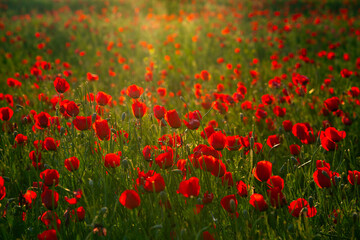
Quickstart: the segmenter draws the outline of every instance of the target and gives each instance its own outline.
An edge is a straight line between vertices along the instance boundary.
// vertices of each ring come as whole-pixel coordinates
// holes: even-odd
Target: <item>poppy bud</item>
[[[159,195],[161,200],[165,202],[168,198],[168,195],[166,191],[161,191]]]
[[[95,112],[92,116],[92,122],[95,122],[96,120],[97,114]]]
[[[62,127],[60,129],[60,134],[61,136],[64,135],[65,131],[65,129],[66,128]]]
[[[121,161],[121,164],[124,169],[128,169],[129,165],[129,164],[128,160],[124,159]]]
[[[246,210],[244,210],[243,213],[244,218],[248,218],[249,216],[249,212]]]
[[[124,111],[121,116],[121,120],[124,121],[126,117],[126,113]]]
[[[327,178],[330,179],[330,177],[328,173],[325,171],[323,170],[321,171],[322,175],[323,175]]]
[[[234,199],[230,199],[229,205],[230,207],[231,212],[235,212],[236,210],[236,205]]]
[[[293,224],[289,224],[287,229],[288,229],[289,232],[292,232],[294,229],[294,225]]]
[[[308,202],[310,207],[314,207],[314,201],[312,196],[310,196],[308,200]]]
[[[353,221],[356,222],[357,222],[358,218],[358,214],[355,212],[353,212],[352,215]]]
[[[340,182],[341,178],[342,177],[336,176],[334,177],[336,185]]]
[[[253,149],[254,145],[254,138],[255,137],[251,136],[250,141],[250,149]]]

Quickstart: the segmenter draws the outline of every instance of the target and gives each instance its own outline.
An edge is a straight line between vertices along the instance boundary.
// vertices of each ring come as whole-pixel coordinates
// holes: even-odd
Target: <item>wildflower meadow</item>
[[[217,0],[7,0],[0,3],[0,239],[197,239],[360,239],[360,123],[360,2],[356,0],[259,0],[255,1]]]

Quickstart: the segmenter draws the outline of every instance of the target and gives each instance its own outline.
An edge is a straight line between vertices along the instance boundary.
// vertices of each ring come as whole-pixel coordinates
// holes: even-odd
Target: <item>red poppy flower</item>
[[[43,181],[46,186],[57,186],[59,182],[59,176],[60,178],[58,171],[54,169],[48,169],[40,173],[40,177]]]
[[[264,211],[267,210],[268,206],[264,198],[261,194],[259,194],[255,193],[251,195],[249,202],[254,208],[260,211]]]
[[[292,122],[289,120],[284,120],[282,124],[284,128],[285,131],[288,132],[292,130],[293,126]]]
[[[28,207],[32,207],[30,206],[34,203],[33,200],[35,200],[37,196],[37,193],[36,192],[31,190],[27,190],[25,194],[23,196],[25,199]],[[1,183],[0,185],[1,187]]]
[[[4,107],[0,108],[0,119],[3,121],[8,121],[12,118],[13,114],[13,110],[11,108],[7,107]]]
[[[185,120],[183,120],[183,121],[187,128],[191,130],[195,130],[199,128],[202,117],[199,111],[197,110],[194,111],[189,113],[185,115]]]
[[[42,113],[37,114],[35,118],[35,125],[38,129],[42,129],[46,128],[50,126],[50,116],[49,114],[45,112],[40,112]]]
[[[211,147],[208,146],[203,144],[199,144],[198,146],[193,149],[194,154],[194,158],[198,158],[202,156],[203,155],[209,156],[213,156],[215,158],[220,158],[222,156],[221,153],[222,152],[217,151]]]
[[[268,161],[260,161],[259,163],[258,161],[256,168],[253,169],[253,173],[255,178],[262,182],[265,181],[266,181],[271,177],[272,171],[272,163]]]
[[[272,148],[276,145],[280,144],[280,141],[277,135],[270,135],[267,140],[267,145],[271,148]]]
[[[344,131],[339,131],[337,130],[333,127],[328,127],[325,131],[325,136],[329,139],[334,142],[338,142],[345,138],[346,136],[346,132]]]
[[[7,81],[7,85],[10,87],[21,87],[22,83],[21,82],[17,80],[12,78],[8,78]]]
[[[142,118],[145,114],[147,110],[147,106],[143,103],[136,100],[135,100],[132,105],[132,109],[133,113],[136,118]]]
[[[59,77],[55,77],[57,78],[54,81],[54,86],[57,92],[60,93],[64,93],[70,89],[70,85],[69,84],[65,79]]]
[[[38,239],[41,240],[56,240],[58,239],[56,234],[56,230],[54,229],[49,229],[51,230],[47,230],[43,232],[42,233],[37,235]]]
[[[355,185],[360,185],[360,172],[356,170],[352,171],[349,170],[348,172],[348,176],[347,178],[350,184],[352,185],[357,184]],[[1,183],[0,185],[1,187]]]
[[[261,99],[263,104],[268,105],[272,104],[273,103],[275,99],[272,95],[268,94],[266,94],[262,96]]]
[[[153,160],[155,152],[159,149],[155,146],[152,146],[148,145],[146,146],[145,146],[142,152],[145,160],[148,161],[149,161]]]
[[[83,221],[85,218],[85,209],[81,206],[76,209],[76,214],[78,221]]]
[[[181,121],[176,110],[170,110],[165,113],[165,119],[169,125],[170,127],[175,128],[180,128],[181,126]]]
[[[227,136],[226,139],[226,148],[231,151],[235,151],[239,150],[242,145],[241,145],[240,141],[240,137],[237,135],[235,136]]]
[[[152,170],[151,170],[146,173],[142,172],[139,171],[137,180],[136,181],[137,185],[142,186],[144,187],[145,191],[150,192],[154,192],[158,193],[164,190],[165,188],[165,183],[163,177],[159,174]]]
[[[78,199],[74,197],[75,198],[68,198],[66,195],[64,198],[66,202],[70,205],[74,205],[77,204],[78,200],[77,202]]]
[[[301,147],[300,146],[296,144],[293,144],[289,146],[290,152],[292,155],[296,156],[300,154]]]
[[[284,181],[280,176],[274,175],[275,176],[271,176],[267,181],[267,184],[269,188],[276,188],[276,187],[280,189],[281,191],[284,187]]]
[[[84,117],[86,116],[76,116],[76,118],[74,118],[72,122],[74,125],[74,126],[76,129],[81,131],[88,130],[91,128],[92,122],[92,116]]]
[[[77,170],[79,167],[80,162],[78,158],[74,156],[64,160],[64,164],[67,170],[71,172]]]
[[[227,186],[230,187],[234,185],[232,174],[231,172],[225,172],[225,174],[221,177],[222,183],[223,186]]]
[[[44,143],[44,148],[48,151],[57,151],[58,146],[59,148],[60,142],[59,140],[56,140],[51,137],[47,137],[47,139],[46,137],[44,141],[43,145]]]
[[[93,129],[94,129],[96,134],[100,140],[110,140],[111,132],[109,127],[108,124],[107,120],[103,119],[105,120],[96,120],[93,124]]]
[[[73,101],[70,101],[66,103],[65,108],[66,108],[66,112],[69,116],[74,117],[76,117],[79,113],[79,108],[77,104]]]
[[[26,143],[28,139],[28,137],[22,134],[17,134],[15,138],[15,140],[17,143],[17,144],[21,145]]]
[[[162,120],[160,119],[164,118],[166,111],[165,107],[157,105],[155,105],[153,109],[154,115],[158,120]]]
[[[58,205],[59,195],[57,192],[46,187],[42,194],[41,193],[42,202],[47,209],[51,210],[56,209]]]
[[[104,164],[106,168],[115,168],[119,166],[120,166],[121,153],[120,150],[117,154],[113,153],[106,154],[105,158],[104,159]]]
[[[207,231],[204,231],[202,234],[202,240],[215,240],[215,239],[214,235]]]
[[[46,226],[49,229],[56,229],[54,228],[60,229],[60,226],[61,222],[57,214],[53,211],[52,211],[49,210],[42,214],[42,215],[40,219]]]
[[[207,81],[211,79],[211,76],[209,72],[205,70],[202,70],[200,74],[200,76],[202,80]]]
[[[158,139],[158,143],[162,146],[166,146],[165,145],[172,147],[178,146],[179,148],[182,144],[182,140],[181,136],[175,133],[171,134],[166,134],[162,136],[162,137]]]
[[[234,195],[229,195],[222,198],[220,202],[222,206],[227,212],[231,213],[235,213],[237,209],[238,202],[235,195],[233,194]]]
[[[286,112],[286,108],[282,108],[278,106],[275,106],[273,110],[273,111],[276,116],[281,117],[285,116]]]
[[[276,187],[275,187],[267,190],[268,195],[270,199],[270,202],[273,207],[277,208],[281,207],[287,203],[287,202],[280,188]]]
[[[341,72],[340,71],[342,77],[345,78],[349,78],[353,73],[354,72],[347,70],[349,69],[342,69]]]
[[[3,177],[0,176],[0,200],[2,200],[6,195],[6,189],[4,185],[4,181]]]
[[[309,144],[314,142],[315,141],[315,137],[313,134],[313,130],[308,123],[296,123],[293,127],[292,129],[292,133],[304,144]]]
[[[336,143],[327,137],[325,132],[323,131],[321,131],[320,134],[320,138],[321,146],[327,151],[332,151],[336,149],[338,147]]]
[[[260,108],[258,108],[255,114],[255,116],[259,119],[265,119],[267,116],[267,112],[264,110]]]
[[[208,139],[215,131],[213,126],[211,125],[206,126],[204,129],[205,130],[201,132],[201,137],[205,139]]]
[[[208,193],[208,192],[207,190],[204,194],[202,201],[203,204],[208,204],[212,202],[214,197],[214,194],[212,193]]]
[[[89,71],[87,74],[87,80],[90,81],[98,81],[99,79],[98,75],[90,73]]]
[[[330,169],[330,164],[328,163],[324,160],[317,160],[316,163],[316,168],[326,167],[326,168]]]
[[[324,101],[324,104],[327,109],[332,112],[337,111],[339,107],[340,101],[338,97],[334,97],[330,98]]]
[[[360,91],[359,87],[356,87],[354,86],[348,91],[348,95],[354,98],[358,97],[360,95]]]
[[[143,88],[139,87],[138,86],[134,84],[135,85],[131,85],[127,88],[126,93],[128,96],[134,99],[135,99],[139,98],[144,91]]]
[[[217,131],[213,133],[212,133],[210,137],[208,139],[209,144],[216,150],[220,151],[220,150],[224,149],[225,146],[227,141],[225,134],[224,135],[221,131]]]
[[[331,186],[336,184],[335,179],[335,177],[339,177],[339,174],[335,172],[332,172],[329,168],[325,167],[319,167],[313,174],[313,178],[315,182],[318,186],[320,188],[330,188]]]
[[[171,167],[174,163],[174,152],[172,148],[170,147],[166,147],[165,150],[165,152],[158,155],[155,159],[156,164],[161,168],[167,168]]]
[[[112,96],[105,93],[106,92],[99,91],[101,92],[98,92],[95,98],[96,101],[98,105],[104,106],[108,104],[112,99]]]
[[[139,195],[136,191],[132,190],[125,190],[121,195],[119,198],[119,202],[125,207],[129,209],[133,209],[139,207],[141,202]]]
[[[289,212],[292,216],[297,217],[301,216],[300,215],[300,213],[304,213],[304,216],[309,217],[313,217],[316,215],[317,211],[315,207],[310,207],[310,206],[306,200],[302,198],[299,198],[299,199],[292,201],[288,207]],[[306,212],[305,210],[306,208]]]
[[[240,182],[239,180],[236,184],[237,192],[240,197],[247,197],[248,193],[248,190],[249,186],[244,183],[244,182],[240,180]]]
[[[200,191],[199,179],[195,177],[191,177],[189,180],[185,180],[181,182],[180,183],[179,188],[177,191],[177,193],[181,194],[186,197],[196,197],[199,195]]]

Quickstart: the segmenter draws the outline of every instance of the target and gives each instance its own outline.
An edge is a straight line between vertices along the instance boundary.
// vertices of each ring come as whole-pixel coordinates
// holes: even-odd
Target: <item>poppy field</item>
[[[357,239],[360,235],[360,154],[359,132],[360,84],[360,2],[355,0],[291,1],[265,0],[258,1],[212,0],[157,1],[153,0],[82,0],[13,0],[0,2],[0,239],[294,239]]]

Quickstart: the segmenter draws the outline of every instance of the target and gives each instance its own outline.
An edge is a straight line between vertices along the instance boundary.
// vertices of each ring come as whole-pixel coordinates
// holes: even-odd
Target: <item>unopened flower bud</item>
[[[310,207],[314,207],[314,201],[312,196],[310,196],[308,200],[309,204]]]
[[[323,175],[329,179],[330,179],[330,177],[326,171],[322,170],[322,175]]]
[[[231,199],[229,203],[231,211],[231,212],[235,212],[236,211],[236,207],[234,199]]]
[[[168,196],[167,192],[163,191],[162,191],[158,194],[160,194],[160,199],[165,202],[168,198]]]
[[[92,122],[95,122],[96,120],[97,114],[95,112],[92,116]]]
[[[121,161],[121,166],[126,169],[129,167],[129,163],[128,160],[124,159]]]
[[[352,215],[353,220],[355,223],[358,219],[358,214],[355,212],[353,212]]]
[[[65,129],[66,128],[62,127],[60,129],[60,134],[61,136],[64,135],[65,131]]]

